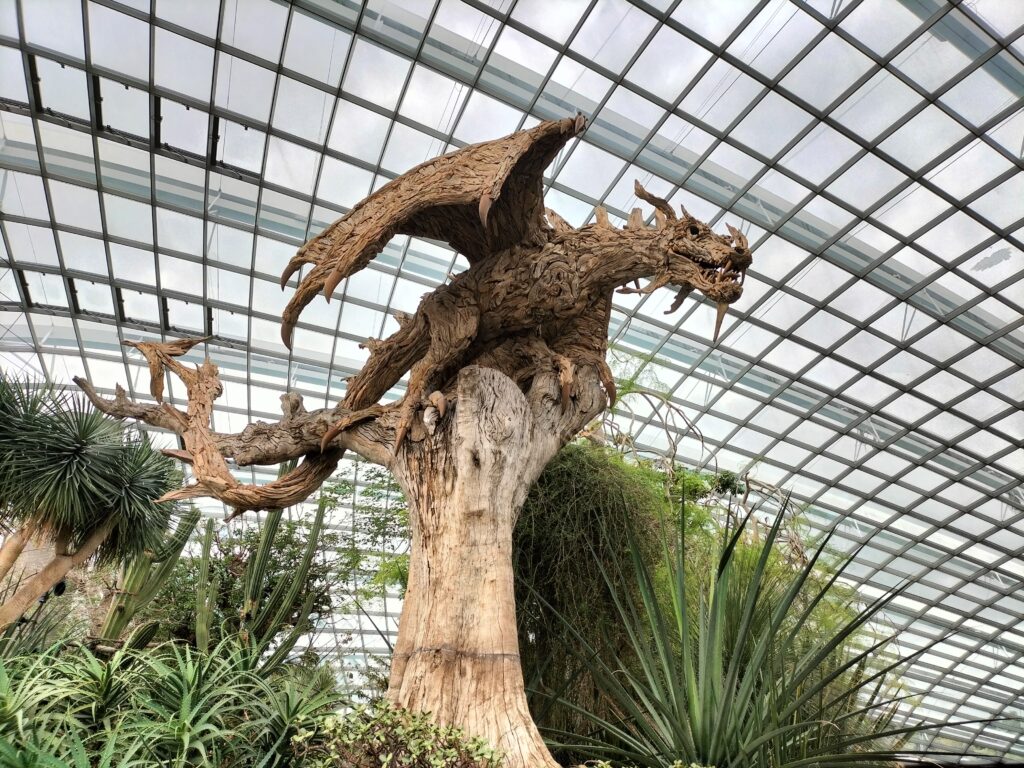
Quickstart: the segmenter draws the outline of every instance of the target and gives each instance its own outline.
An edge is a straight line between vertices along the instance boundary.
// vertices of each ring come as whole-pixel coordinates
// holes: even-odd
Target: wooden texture
[[[110,534],[114,527],[116,521],[112,518],[91,533],[74,552],[67,551],[66,545],[59,541],[54,549],[54,554],[39,571],[23,582],[18,584],[13,594],[0,605],[0,633],[24,615],[28,609],[59,582],[66,577],[71,570],[82,565],[92,557]]]
[[[288,346],[303,308],[321,293],[329,300],[339,283],[366,266],[396,233],[445,240],[467,257],[470,268],[423,297],[416,314],[397,316],[401,328],[386,340],[368,340],[369,360],[350,381],[344,399],[336,408],[306,411],[297,395],[282,396],[283,418],[275,424],[257,423],[232,436],[210,430],[213,403],[221,391],[216,367],[208,360],[192,369],[175,360],[203,339],[134,344],[150,363],[154,404],[132,403],[120,387],[109,400],[76,378],[94,404],[110,415],[141,420],[179,434],[186,448],[171,453],[191,464],[196,483],[167,497],[212,495],[238,510],[281,508],[305,499],[332,473],[345,449],[390,468],[408,497],[412,527],[411,574],[396,647],[389,697],[488,739],[505,753],[508,768],[555,766],[527,712],[516,642],[511,563],[511,530],[530,486],[557,451],[615,399],[615,386],[605,358],[614,290],[647,293],[667,285],[678,291],[672,312],[696,289],[719,306],[715,338],[727,307],[739,297],[751,254],[744,236],[733,227],[723,236],[635,184],[636,197],[654,207],[654,227],[635,208],[624,228],[613,227],[605,210],[597,208],[594,223],[577,229],[543,206],[543,171],[562,148],[586,128],[582,117],[546,122],[499,140],[471,146],[422,164],[377,191],[301,248],[284,270],[282,285],[304,272],[283,315],[283,339]],[[230,465],[273,464],[302,457],[295,470],[267,486],[244,485],[233,478]],[[171,371],[184,382],[189,397],[185,412],[162,401],[164,371]],[[385,407],[378,401],[408,373],[406,396]]]

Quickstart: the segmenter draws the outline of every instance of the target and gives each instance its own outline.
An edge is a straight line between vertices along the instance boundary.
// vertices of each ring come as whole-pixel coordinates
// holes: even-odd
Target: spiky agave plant
[[[910,725],[895,719],[901,695],[892,678],[897,670],[930,647],[926,646],[908,657],[890,653],[888,661],[878,661],[893,639],[889,634],[877,639],[869,629],[874,618],[900,592],[897,588],[865,604],[845,602],[839,622],[817,621],[815,615],[834,593],[843,570],[856,555],[856,551],[821,578],[821,565],[831,533],[825,536],[803,566],[794,568],[790,582],[772,586],[778,572],[769,567],[784,514],[780,514],[760,541],[753,567],[744,568],[738,555],[750,514],[736,530],[727,530],[715,573],[708,576],[698,599],[693,600],[692,570],[684,566],[685,537],[682,531],[663,556],[667,579],[653,573],[641,556],[633,555],[637,592],[623,591],[621,578],[606,574],[616,611],[629,640],[627,650],[608,648],[599,640],[600,628],[572,628],[577,650],[586,661],[612,715],[580,711],[593,727],[588,734],[549,734],[560,747],[605,758],[617,764],[660,768],[678,763],[733,768],[787,768],[840,765],[891,766],[894,761],[913,762],[926,756],[908,746],[909,736],[934,726]]]

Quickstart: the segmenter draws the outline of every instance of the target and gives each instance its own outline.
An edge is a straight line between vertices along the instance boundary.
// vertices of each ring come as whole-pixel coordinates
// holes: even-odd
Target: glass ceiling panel
[[[5,369],[66,380],[83,373],[107,393],[119,382],[146,399],[146,371],[119,340],[203,334],[227,384],[214,418],[224,430],[278,415],[278,395],[293,388],[313,403],[336,400],[367,354],[358,344],[396,329],[393,311],[414,309],[420,296],[466,263],[442,244],[397,237],[369,268],[339,286],[335,303],[314,302],[296,331],[294,355],[281,346],[279,273],[299,244],[397,174],[449,148],[501,136],[537,120],[585,113],[590,127],[553,163],[545,202],[576,226],[592,220],[594,204],[624,218],[635,205],[634,180],[716,226],[739,225],[756,246],[755,263],[716,348],[708,349],[714,310],[694,295],[674,317],[662,314],[672,293],[616,297],[611,329],[613,368],[667,395],[703,431],[705,443],[680,439],[678,459],[791,486],[819,529],[839,521],[838,549],[873,537],[850,571],[863,595],[878,594],[906,575],[919,579],[887,617],[912,647],[957,630],[907,670],[906,683],[918,699],[916,713],[943,721],[1023,711],[1024,637],[1013,629],[1024,620],[1024,512],[1023,475],[1024,309],[1024,4],[986,0],[958,4],[937,0],[742,0],[505,2],[329,0],[120,3],[103,0],[0,3],[0,360]],[[1019,728],[943,728],[933,745],[986,747],[997,756],[1024,758]],[[336,616],[316,643],[329,645],[355,627],[359,654],[384,652],[384,645],[358,617]],[[638,405],[630,429],[646,449],[669,447],[658,412]],[[374,618],[394,632],[399,601],[388,597]],[[246,473],[264,483],[272,472]]]

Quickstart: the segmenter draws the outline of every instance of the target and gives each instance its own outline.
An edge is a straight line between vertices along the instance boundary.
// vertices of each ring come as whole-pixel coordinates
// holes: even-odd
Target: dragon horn
[[[671,220],[676,220],[676,214],[667,201],[661,198],[651,194],[640,184],[639,180],[635,180],[634,185],[634,193],[640,199],[645,201],[664,213],[667,218]]]
[[[738,229],[729,224],[725,224],[730,233],[735,247],[745,249],[748,243],[744,234]]]
[[[726,314],[728,310],[728,304],[724,302],[719,302],[717,306],[717,313],[714,330],[713,339],[713,343],[717,343],[721,328]]]

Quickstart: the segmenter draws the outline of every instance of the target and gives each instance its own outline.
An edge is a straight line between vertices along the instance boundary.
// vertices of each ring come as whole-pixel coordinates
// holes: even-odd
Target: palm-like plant
[[[827,536],[803,567],[795,568],[788,583],[771,584],[778,571],[769,567],[783,514],[757,544],[752,564],[739,556],[745,526],[727,532],[716,570],[705,581],[695,601],[691,570],[684,565],[684,536],[665,549],[666,579],[652,573],[640,555],[633,558],[638,595],[616,587],[622,580],[608,575],[609,587],[622,625],[629,637],[629,649],[609,649],[593,637],[594,628],[574,628],[575,641],[606,701],[601,714],[582,712],[593,726],[588,735],[553,734],[560,747],[599,755],[618,763],[660,768],[677,763],[733,768],[789,768],[853,763],[881,768],[896,761],[913,762],[917,753],[907,745],[909,736],[926,728],[896,722],[899,688],[893,681],[894,672],[929,646],[908,657],[877,662],[892,637],[875,638],[869,630],[871,619],[899,593],[897,589],[863,606],[841,598],[837,621],[820,621],[820,610],[832,597],[846,562],[820,578],[819,562],[828,542]]]
[[[46,386],[38,387],[0,375],[0,523],[9,530],[0,549],[0,579],[9,573],[28,542],[34,538],[53,545],[53,556],[38,573],[23,581],[0,606],[0,630],[9,625],[64,578],[71,569],[93,560],[120,564],[148,548],[158,547],[171,515],[173,505],[154,502],[179,481],[172,461],[151,448],[147,438],[92,409],[83,400]]]

